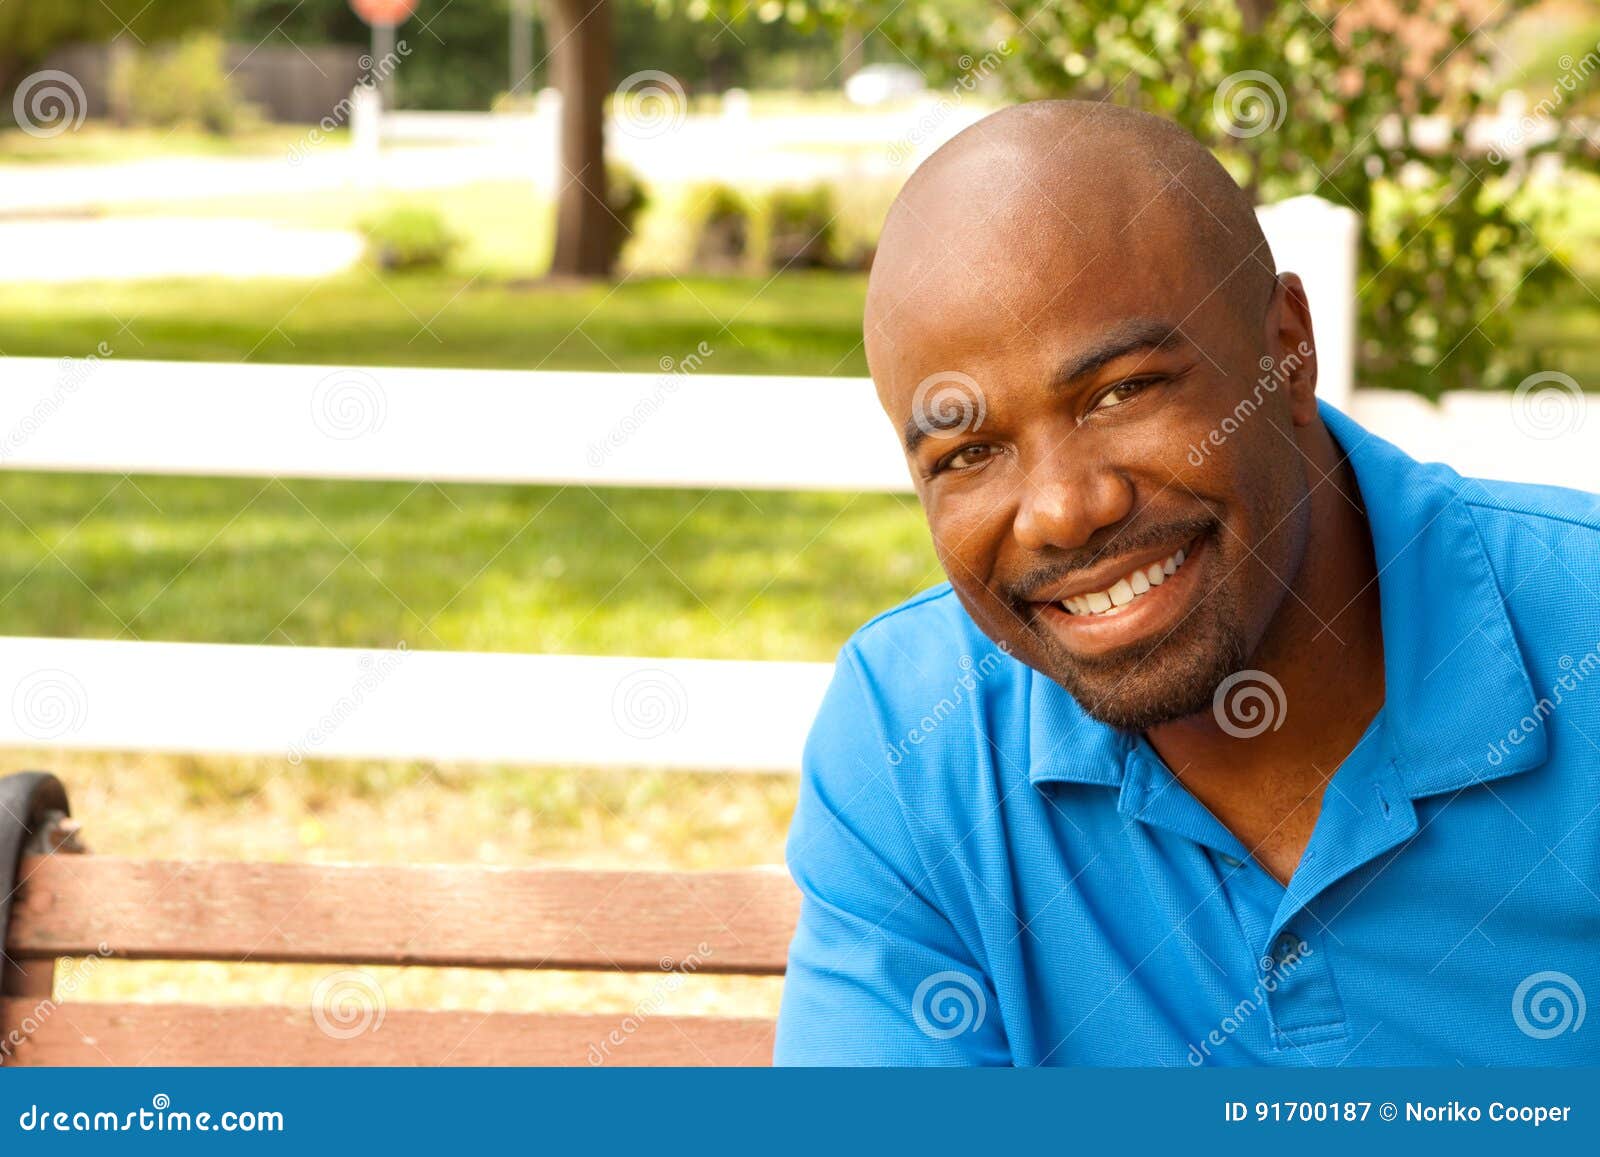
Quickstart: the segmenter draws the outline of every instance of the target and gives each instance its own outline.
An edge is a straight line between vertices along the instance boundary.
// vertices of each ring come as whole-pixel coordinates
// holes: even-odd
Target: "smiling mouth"
[[[1163,558],[1146,559],[1132,566],[1103,589],[1079,592],[1048,600],[1031,600],[1034,616],[1073,651],[1081,656],[1107,654],[1176,627],[1203,596],[1201,588],[1213,533],[1206,529]]]
[[[1163,583],[1182,567],[1194,545],[1192,540],[1187,551],[1182,547],[1164,559],[1134,568],[1103,590],[1068,597],[1055,604],[1073,616],[1106,615],[1135,602]]]

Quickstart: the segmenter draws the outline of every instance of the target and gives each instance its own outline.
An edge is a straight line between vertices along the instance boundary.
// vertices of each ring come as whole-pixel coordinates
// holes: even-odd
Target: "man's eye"
[[[973,444],[960,449],[940,460],[935,467],[935,473],[951,470],[956,471],[971,469],[983,463],[993,452],[993,448],[986,444]]]
[[[1130,379],[1117,384],[1105,394],[1091,407],[1091,411],[1113,408],[1129,400],[1135,395],[1155,382],[1155,378],[1146,378]]]

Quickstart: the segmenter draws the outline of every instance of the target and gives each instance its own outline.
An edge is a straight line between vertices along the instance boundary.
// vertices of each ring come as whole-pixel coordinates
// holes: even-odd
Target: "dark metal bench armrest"
[[[0,969],[10,962],[5,949],[13,898],[19,885],[18,872],[24,852],[51,852],[75,841],[75,831],[67,820],[70,810],[64,785],[53,774],[43,771],[26,771],[0,777]],[[33,846],[42,839],[43,846]]]

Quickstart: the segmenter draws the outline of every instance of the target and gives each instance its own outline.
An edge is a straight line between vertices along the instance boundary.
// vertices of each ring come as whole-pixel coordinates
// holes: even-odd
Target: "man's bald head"
[[[883,228],[870,283],[865,320],[869,362],[896,334],[896,318],[919,313],[936,300],[947,321],[964,329],[976,323],[994,336],[1027,337],[1042,312],[1060,303],[1066,286],[1083,278],[1092,284],[1119,277],[1135,262],[1204,293],[1225,289],[1253,309],[1252,324],[1271,296],[1275,267],[1249,198],[1205,147],[1173,122],[1108,103],[1064,100],[1026,103],[993,114],[954,137],[918,168],[897,198]]]
[[[1065,687],[1092,716],[1136,731],[1202,712],[1214,691],[1265,639],[1304,560],[1312,507],[1306,447],[1316,444],[1315,359],[1307,300],[1295,274],[1278,276],[1249,199],[1205,148],[1175,124],[1105,103],[1039,102],[997,112],[951,140],[915,172],[888,215],[871,276],[865,322],[868,361],[881,401],[901,436],[941,563],[962,603],[986,634]]]

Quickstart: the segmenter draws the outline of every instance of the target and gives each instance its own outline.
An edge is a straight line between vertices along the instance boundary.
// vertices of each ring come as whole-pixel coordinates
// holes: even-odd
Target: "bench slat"
[[[390,1010],[358,1035],[342,1038],[323,1031],[308,1008],[81,1002],[55,1005],[3,1063],[20,1066],[278,1066],[505,1066],[509,1065],[758,1066],[770,1065],[775,1022],[763,1019],[642,1017],[629,1020],[622,1014],[549,1014]],[[0,999],[0,1036],[21,1024],[40,1009],[36,1000]]]
[[[429,866],[373,866],[129,860],[111,856],[58,856],[26,858],[6,948],[20,959],[107,953],[129,959],[388,964],[461,967],[657,971],[667,967],[707,973],[781,975],[798,911],[798,892],[781,868],[683,873]]]

